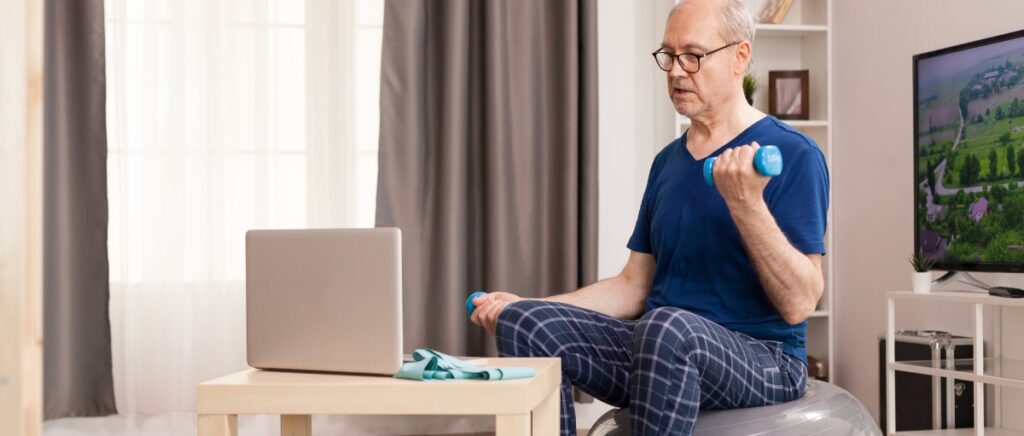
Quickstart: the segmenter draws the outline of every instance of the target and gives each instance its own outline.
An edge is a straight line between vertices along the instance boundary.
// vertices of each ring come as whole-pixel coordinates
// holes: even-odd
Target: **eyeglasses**
[[[678,55],[667,51],[663,48],[652,53],[659,68],[666,72],[670,72],[672,68],[673,59],[678,63],[682,70],[690,74],[696,73],[700,70],[701,64],[701,59],[739,43],[739,40],[705,53],[688,52],[679,54]]]

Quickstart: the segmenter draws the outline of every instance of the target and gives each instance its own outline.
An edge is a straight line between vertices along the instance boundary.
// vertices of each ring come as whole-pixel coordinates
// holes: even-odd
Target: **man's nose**
[[[667,73],[670,78],[683,78],[687,77],[689,73],[688,73],[680,66],[679,62],[677,57],[677,59],[673,59],[670,70]]]

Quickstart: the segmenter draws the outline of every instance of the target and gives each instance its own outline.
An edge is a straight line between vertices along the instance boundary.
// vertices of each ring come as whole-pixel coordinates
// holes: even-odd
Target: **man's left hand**
[[[496,334],[496,324],[498,316],[505,307],[509,304],[523,299],[517,295],[505,292],[491,292],[484,295],[479,296],[473,300],[475,308],[470,318],[471,322],[485,328],[488,333],[493,336]]]
[[[725,150],[714,163],[713,174],[716,188],[723,197],[730,208],[739,205],[753,204],[763,199],[763,192],[770,178],[759,174],[755,168],[753,162],[755,153],[761,147],[756,141],[748,145],[741,146]]]

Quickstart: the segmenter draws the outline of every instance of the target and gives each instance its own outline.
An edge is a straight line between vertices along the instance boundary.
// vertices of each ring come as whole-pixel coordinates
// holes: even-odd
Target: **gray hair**
[[[722,25],[721,36],[726,43],[736,42],[746,40],[753,43],[755,36],[755,23],[752,15],[743,0],[716,0],[721,12],[721,23]],[[670,16],[688,0],[680,0],[673,8],[669,15]]]

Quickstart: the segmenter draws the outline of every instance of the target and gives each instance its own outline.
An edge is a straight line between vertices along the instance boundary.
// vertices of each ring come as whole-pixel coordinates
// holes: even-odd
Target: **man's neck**
[[[745,102],[747,101],[740,99],[734,99],[723,104],[710,113],[702,114],[691,119],[691,124],[687,134],[687,148],[696,160],[702,159],[730,141],[766,115]]]

